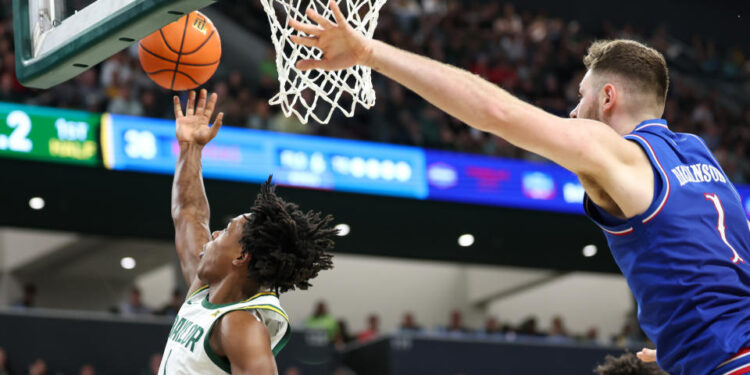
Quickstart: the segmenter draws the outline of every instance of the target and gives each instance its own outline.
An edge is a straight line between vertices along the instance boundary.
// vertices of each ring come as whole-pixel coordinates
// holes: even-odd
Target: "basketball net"
[[[276,54],[276,64],[280,86],[279,92],[268,102],[272,105],[279,105],[287,118],[295,114],[303,124],[307,123],[310,117],[322,124],[327,124],[337,108],[348,117],[352,117],[358,103],[367,110],[375,104],[375,93],[371,80],[371,68],[362,66],[354,66],[344,70],[334,71],[312,70],[304,72],[294,67],[297,61],[305,59],[322,59],[322,53],[319,49],[295,44],[290,39],[291,35],[308,36],[288,26],[288,17],[303,23],[312,23],[305,15],[306,8],[312,8],[324,17],[336,22],[327,0],[260,0],[268,16],[271,29],[271,35]],[[351,27],[371,39],[376,27],[380,8],[385,4],[386,0],[336,0]]]

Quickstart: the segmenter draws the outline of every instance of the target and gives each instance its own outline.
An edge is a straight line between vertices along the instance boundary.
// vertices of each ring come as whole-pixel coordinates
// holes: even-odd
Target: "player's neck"
[[[661,117],[654,114],[655,113],[645,112],[633,114],[619,114],[604,120],[604,122],[608,124],[616,131],[620,134],[623,135],[631,133],[637,125],[645,121],[659,118]]]
[[[244,300],[260,292],[260,288],[256,283],[249,279],[244,275],[239,275],[231,274],[220,280],[209,284],[209,302],[215,304],[224,304],[236,302]]]

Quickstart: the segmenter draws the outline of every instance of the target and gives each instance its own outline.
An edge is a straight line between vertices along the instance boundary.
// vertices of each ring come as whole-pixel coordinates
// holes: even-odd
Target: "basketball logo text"
[[[193,23],[193,28],[205,35],[206,33],[206,20],[202,18],[196,18],[194,22]]]

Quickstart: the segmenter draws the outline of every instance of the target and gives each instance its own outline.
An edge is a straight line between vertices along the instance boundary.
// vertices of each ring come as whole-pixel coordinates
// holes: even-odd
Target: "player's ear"
[[[239,256],[232,261],[233,265],[238,267],[241,266],[247,266],[247,265],[250,261],[252,256],[247,252],[242,251],[244,252],[240,252]]]
[[[602,90],[601,105],[600,107],[604,113],[611,111],[613,109],[615,101],[618,99],[618,92],[615,86],[611,82],[604,85]]]

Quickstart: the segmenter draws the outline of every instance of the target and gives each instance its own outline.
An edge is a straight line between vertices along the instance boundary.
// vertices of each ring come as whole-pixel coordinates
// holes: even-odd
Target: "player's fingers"
[[[201,115],[204,113],[206,105],[207,97],[207,92],[205,89],[201,89],[200,91],[198,103],[195,112],[197,115]]]
[[[175,118],[178,119],[183,117],[183,114],[179,97],[175,95],[173,98]]]
[[[195,106],[195,99],[196,95],[195,91],[190,91],[187,105],[186,110],[186,116],[190,116],[194,114]]]
[[[293,43],[309,47],[316,47],[318,46],[319,38],[309,37],[291,36],[291,40]]]
[[[296,63],[296,68],[302,71],[304,71],[321,68],[320,67],[322,66],[322,61],[318,60],[301,60]]]
[[[331,0],[329,6],[331,10],[332,10],[337,23],[340,25],[342,25],[346,24],[346,19],[341,11],[339,6],[335,0]]]
[[[324,29],[329,29],[334,27],[335,25],[330,21],[326,18],[319,14],[313,9],[312,8],[308,8],[306,12],[306,13],[309,18],[317,23]]]
[[[293,19],[289,19],[289,25],[296,30],[305,33],[305,34],[317,36],[324,30],[318,26],[310,24],[304,24]]]
[[[211,135],[212,139],[216,136],[223,123],[223,116],[224,116],[223,112],[220,112],[217,116],[212,126],[211,127]]]
[[[204,115],[210,119],[213,113],[218,98],[218,94],[214,93],[212,93],[209,98],[207,104],[205,108]]]
[[[656,361],[656,350],[645,348],[642,349],[642,350],[636,353],[636,355],[641,361],[646,362],[652,362]]]

